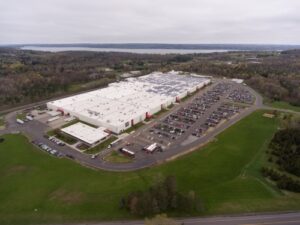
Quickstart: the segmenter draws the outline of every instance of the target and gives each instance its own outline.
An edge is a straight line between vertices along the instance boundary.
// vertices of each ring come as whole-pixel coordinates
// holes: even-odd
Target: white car
[[[57,150],[52,150],[51,149],[50,154],[55,155],[57,152]]]

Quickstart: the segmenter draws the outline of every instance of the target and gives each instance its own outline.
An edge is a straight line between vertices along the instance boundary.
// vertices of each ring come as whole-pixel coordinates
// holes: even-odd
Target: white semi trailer
[[[24,121],[20,119],[16,119],[16,122],[20,124],[24,124]]]

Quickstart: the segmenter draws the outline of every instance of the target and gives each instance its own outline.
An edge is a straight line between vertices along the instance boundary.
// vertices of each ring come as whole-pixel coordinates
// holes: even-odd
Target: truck
[[[125,155],[133,158],[135,157],[135,153],[125,148],[120,148],[119,151]]]
[[[56,117],[53,117],[47,120],[47,123],[49,123],[59,119],[61,117],[58,116],[54,116]]]
[[[16,122],[20,124],[24,124],[24,121],[20,119],[16,119]]]
[[[32,117],[28,115],[27,114],[26,119],[28,119],[30,121],[34,120],[33,119],[33,117]]]

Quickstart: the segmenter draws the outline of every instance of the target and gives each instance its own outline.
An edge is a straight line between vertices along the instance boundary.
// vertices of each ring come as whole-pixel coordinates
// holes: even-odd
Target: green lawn
[[[143,126],[145,124],[142,122],[138,122],[140,123],[135,124],[129,128],[122,132],[123,133],[131,133],[131,132],[136,130]]]
[[[16,117],[17,119],[24,120],[26,119],[26,113],[24,112],[20,113],[18,113]]]
[[[4,118],[1,116],[0,117],[0,127],[4,126],[5,124]]]
[[[103,150],[107,148],[113,141],[117,140],[117,137],[113,136],[110,137],[106,140],[96,146],[89,149],[85,151],[85,153],[90,154],[94,154],[98,153]]]
[[[79,141],[74,138],[66,134],[61,131],[59,130],[61,129],[53,129],[55,130],[51,130],[47,132],[47,135],[50,136],[54,136],[64,142],[71,145],[72,145]]]
[[[147,188],[155,176],[159,174],[176,176],[180,190],[185,191],[193,189],[203,200],[205,207],[205,215],[261,211],[300,210],[300,194],[284,194],[266,182],[259,173],[259,169],[265,160],[264,151],[268,142],[277,128],[278,124],[276,120],[262,117],[262,112],[256,112],[219,135],[216,141],[200,150],[160,166],[135,172],[118,173],[114,172],[97,171],[83,167],[76,163],[66,159],[57,159],[35,148],[27,142],[26,138],[20,135],[5,135],[5,141],[0,146],[0,224],[58,223],[133,218],[125,211],[120,210],[118,205],[120,197],[131,191]],[[180,215],[171,212],[171,216]]]
[[[112,152],[106,156],[105,156],[104,160],[109,162],[120,163],[127,163],[132,161],[132,158],[130,158],[121,154],[118,153],[114,151]]]
[[[298,106],[294,106],[290,104],[287,102],[280,101],[277,101],[267,104],[273,107],[278,108],[287,109],[295,111],[300,112],[300,107]]]
[[[78,140],[69,135],[64,133],[60,131],[58,131],[55,133],[55,137],[66,143],[70,145],[72,145],[78,142]]]
[[[52,129],[54,130],[50,130],[45,133],[49,136],[49,137],[54,136],[56,135],[57,129]]]

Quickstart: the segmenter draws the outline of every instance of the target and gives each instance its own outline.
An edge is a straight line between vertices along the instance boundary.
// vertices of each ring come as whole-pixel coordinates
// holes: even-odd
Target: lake
[[[226,52],[230,51],[229,50],[223,49],[133,49],[127,48],[129,49],[121,48],[108,48],[86,47],[53,47],[31,46],[25,46],[20,49],[24,50],[45,51],[52,52],[75,51],[85,51],[106,52],[125,52],[129,53],[148,54],[184,54],[203,53]]]

